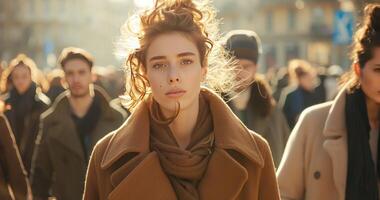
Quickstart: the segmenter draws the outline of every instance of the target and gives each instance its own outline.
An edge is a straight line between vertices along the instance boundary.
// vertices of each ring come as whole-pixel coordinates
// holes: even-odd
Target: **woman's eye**
[[[374,68],[374,71],[380,73],[380,67],[376,67],[378,68]]]
[[[181,65],[189,65],[193,63],[193,61],[189,59],[184,59],[182,60],[181,61]]]
[[[161,63],[155,63],[157,64],[153,64],[152,67],[155,69],[160,69],[166,66],[165,64]]]

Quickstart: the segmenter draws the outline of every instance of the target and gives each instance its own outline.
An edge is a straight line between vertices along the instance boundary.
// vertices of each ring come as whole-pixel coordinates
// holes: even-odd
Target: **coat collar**
[[[110,121],[115,120],[115,116],[113,110],[114,109],[110,109],[110,105],[108,102],[112,101],[111,100],[107,93],[101,88],[97,86],[94,86],[94,93],[95,95],[99,100],[101,111],[102,116],[100,117]],[[49,110],[50,110],[50,113],[62,113],[66,114],[64,115],[66,118],[66,115],[70,115],[70,109],[71,111],[69,100],[70,93],[67,89],[57,97],[52,106]],[[53,119],[59,118],[63,115],[52,115]]]
[[[73,120],[71,120],[71,109],[70,104],[68,99],[69,91],[66,91],[59,95],[53,105],[49,110],[42,114],[42,118],[49,118],[50,124],[54,129],[49,136],[56,141],[73,152],[82,159],[84,160],[85,156],[83,150],[82,145],[79,140]],[[98,123],[95,128],[91,138],[91,146],[94,146],[96,142],[102,138],[106,133],[109,126],[115,122],[120,121],[120,117],[115,114],[116,111],[113,110],[108,103],[109,99],[107,95],[103,90],[99,88],[95,88],[95,95],[99,100],[101,111],[100,118]]]
[[[332,162],[333,178],[335,186],[337,190],[340,200],[343,200],[345,196],[345,192],[347,173],[347,162],[348,158],[347,141],[347,136],[345,118],[346,89],[347,88],[343,88],[339,93],[333,102],[330,108],[325,125],[323,133],[326,138],[325,142],[323,143],[323,147],[326,151],[330,157]]]
[[[201,91],[204,94],[210,105],[213,118],[215,138],[215,144],[217,148],[226,150],[230,149],[238,152],[261,167],[264,167],[264,160],[260,150],[255,140],[251,135],[249,131],[233,113],[221,98],[216,94],[206,88],[202,88]],[[134,152],[141,153],[146,153],[150,151],[149,146],[149,113],[147,103],[144,101],[139,103],[135,110],[121,128],[114,133],[106,149],[106,151],[102,159],[101,166],[104,169],[109,167],[119,159],[128,153]]]
[[[134,171],[126,175],[130,167],[127,163],[112,173],[111,178],[111,182],[114,188],[109,194],[107,199],[112,200],[124,200],[127,193],[130,199],[146,199],[157,200],[162,199],[173,200],[177,199],[176,195],[167,176],[163,170],[156,152],[151,152],[149,153],[134,157],[133,159],[139,159],[142,161],[132,170]],[[216,149],[210,158],[207,170],[203,178],[199,184],[198,188],[200,199],[237,199],[245,184],[248,179],[248,171],[225,151],[222,149]]]
[[[346,89],[342,89],[332,103],[325,125],[324,130],[323,132],[326,137],[333,137],[331,138],[337,137],[341,137],[345,135],[346,133],[345,112],[346,93]]]

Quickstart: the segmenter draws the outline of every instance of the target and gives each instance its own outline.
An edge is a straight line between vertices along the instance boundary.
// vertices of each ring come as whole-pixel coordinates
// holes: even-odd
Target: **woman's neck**
[[[379,126],[380,117],[379,119],[380,109],[380,105],[367,97],[366,99],[367,109],[368,117],[371,129],[378,129],[380,125]]]
[[[185,149],[189,144],[191,139],[191,135],[196,125],[198,115],[199,111],[199,99],[197,99],[197,100],[187,107],[180,110],[179,114],[169,126],[180,148]],[[170,116],[173,114],[168,114],[168,112],[163,111],[164,115],[166,116]]]

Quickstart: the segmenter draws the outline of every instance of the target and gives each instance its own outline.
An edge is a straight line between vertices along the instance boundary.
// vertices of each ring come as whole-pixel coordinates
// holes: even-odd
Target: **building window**
[[[61,9],[60,7],[62,13],[65,13],[67,5],[67,0],[60,0],[61,5]]]
[[[276,48],[274,45],[266,45],[268,46],[264,46],[265,58],[265,65],[266,69],[270,68],[271,67],[275,67],[277,64],[276,60],[277,55]]]
[[[266,15],[266,31],[269,32],[273,31],[273,13],[272,11],[268,11],[268,13]]]
[[[52,0],[45,0],[44,7],[45,5],[45,12],[46,16],[50,16],[50,8],[51,10],[50,5],[50,1]]]
[[[320,7],[315,7],[317,8],[313,8],[311,14],[312,15],[311,18],[313,24],[325,24],[325,18],[324,14],[325,16],[324,10]]]
[[[34,15],[35,11],[35,4],[36,4],[35,0],[29,0],[29,7],[30,15]]]
[[[296,11],[294,10],[289,10],[288,15],[288,28],[290,31],[295,29],[296,27]]]
[[[293,59],[299,58],[300,57],[299,54],[299,48],[297,44],[295,43],[288,43],[286,46],[286,51],[285,49],[286,56],[286,60],[289,61]]]

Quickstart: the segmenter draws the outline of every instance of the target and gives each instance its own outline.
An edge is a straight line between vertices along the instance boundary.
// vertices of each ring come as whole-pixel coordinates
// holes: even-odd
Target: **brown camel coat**
[[[31,192],[29,184],[26,173],[24,169],[14,137],[8,122],[4,115],[0,115],[0,200],[26,200],[31,198]]]
[[[87,175],[84,198],[86,200],[115,200],[130,199],[171,200],[177,198],[167,176],[163,171],[157,153],[149,149],[149,112],[146,102],[141,102],[124,125],[119,129],[109,134],[96,145],[91,158]],[[198,189],[201,199],[212,200],[230,200],[234,199],[259,200],[275,200],[279,199],[278,189],[273,162],[268,144],[261,136],[248,130],[217,95],[206,89],[202,89],[210,104],[214,124],[215,142],[215,149],[210,159],[205,175],[199,184]],[[137,166],[131,166],[129,161],[135,159],[141,160]]]

